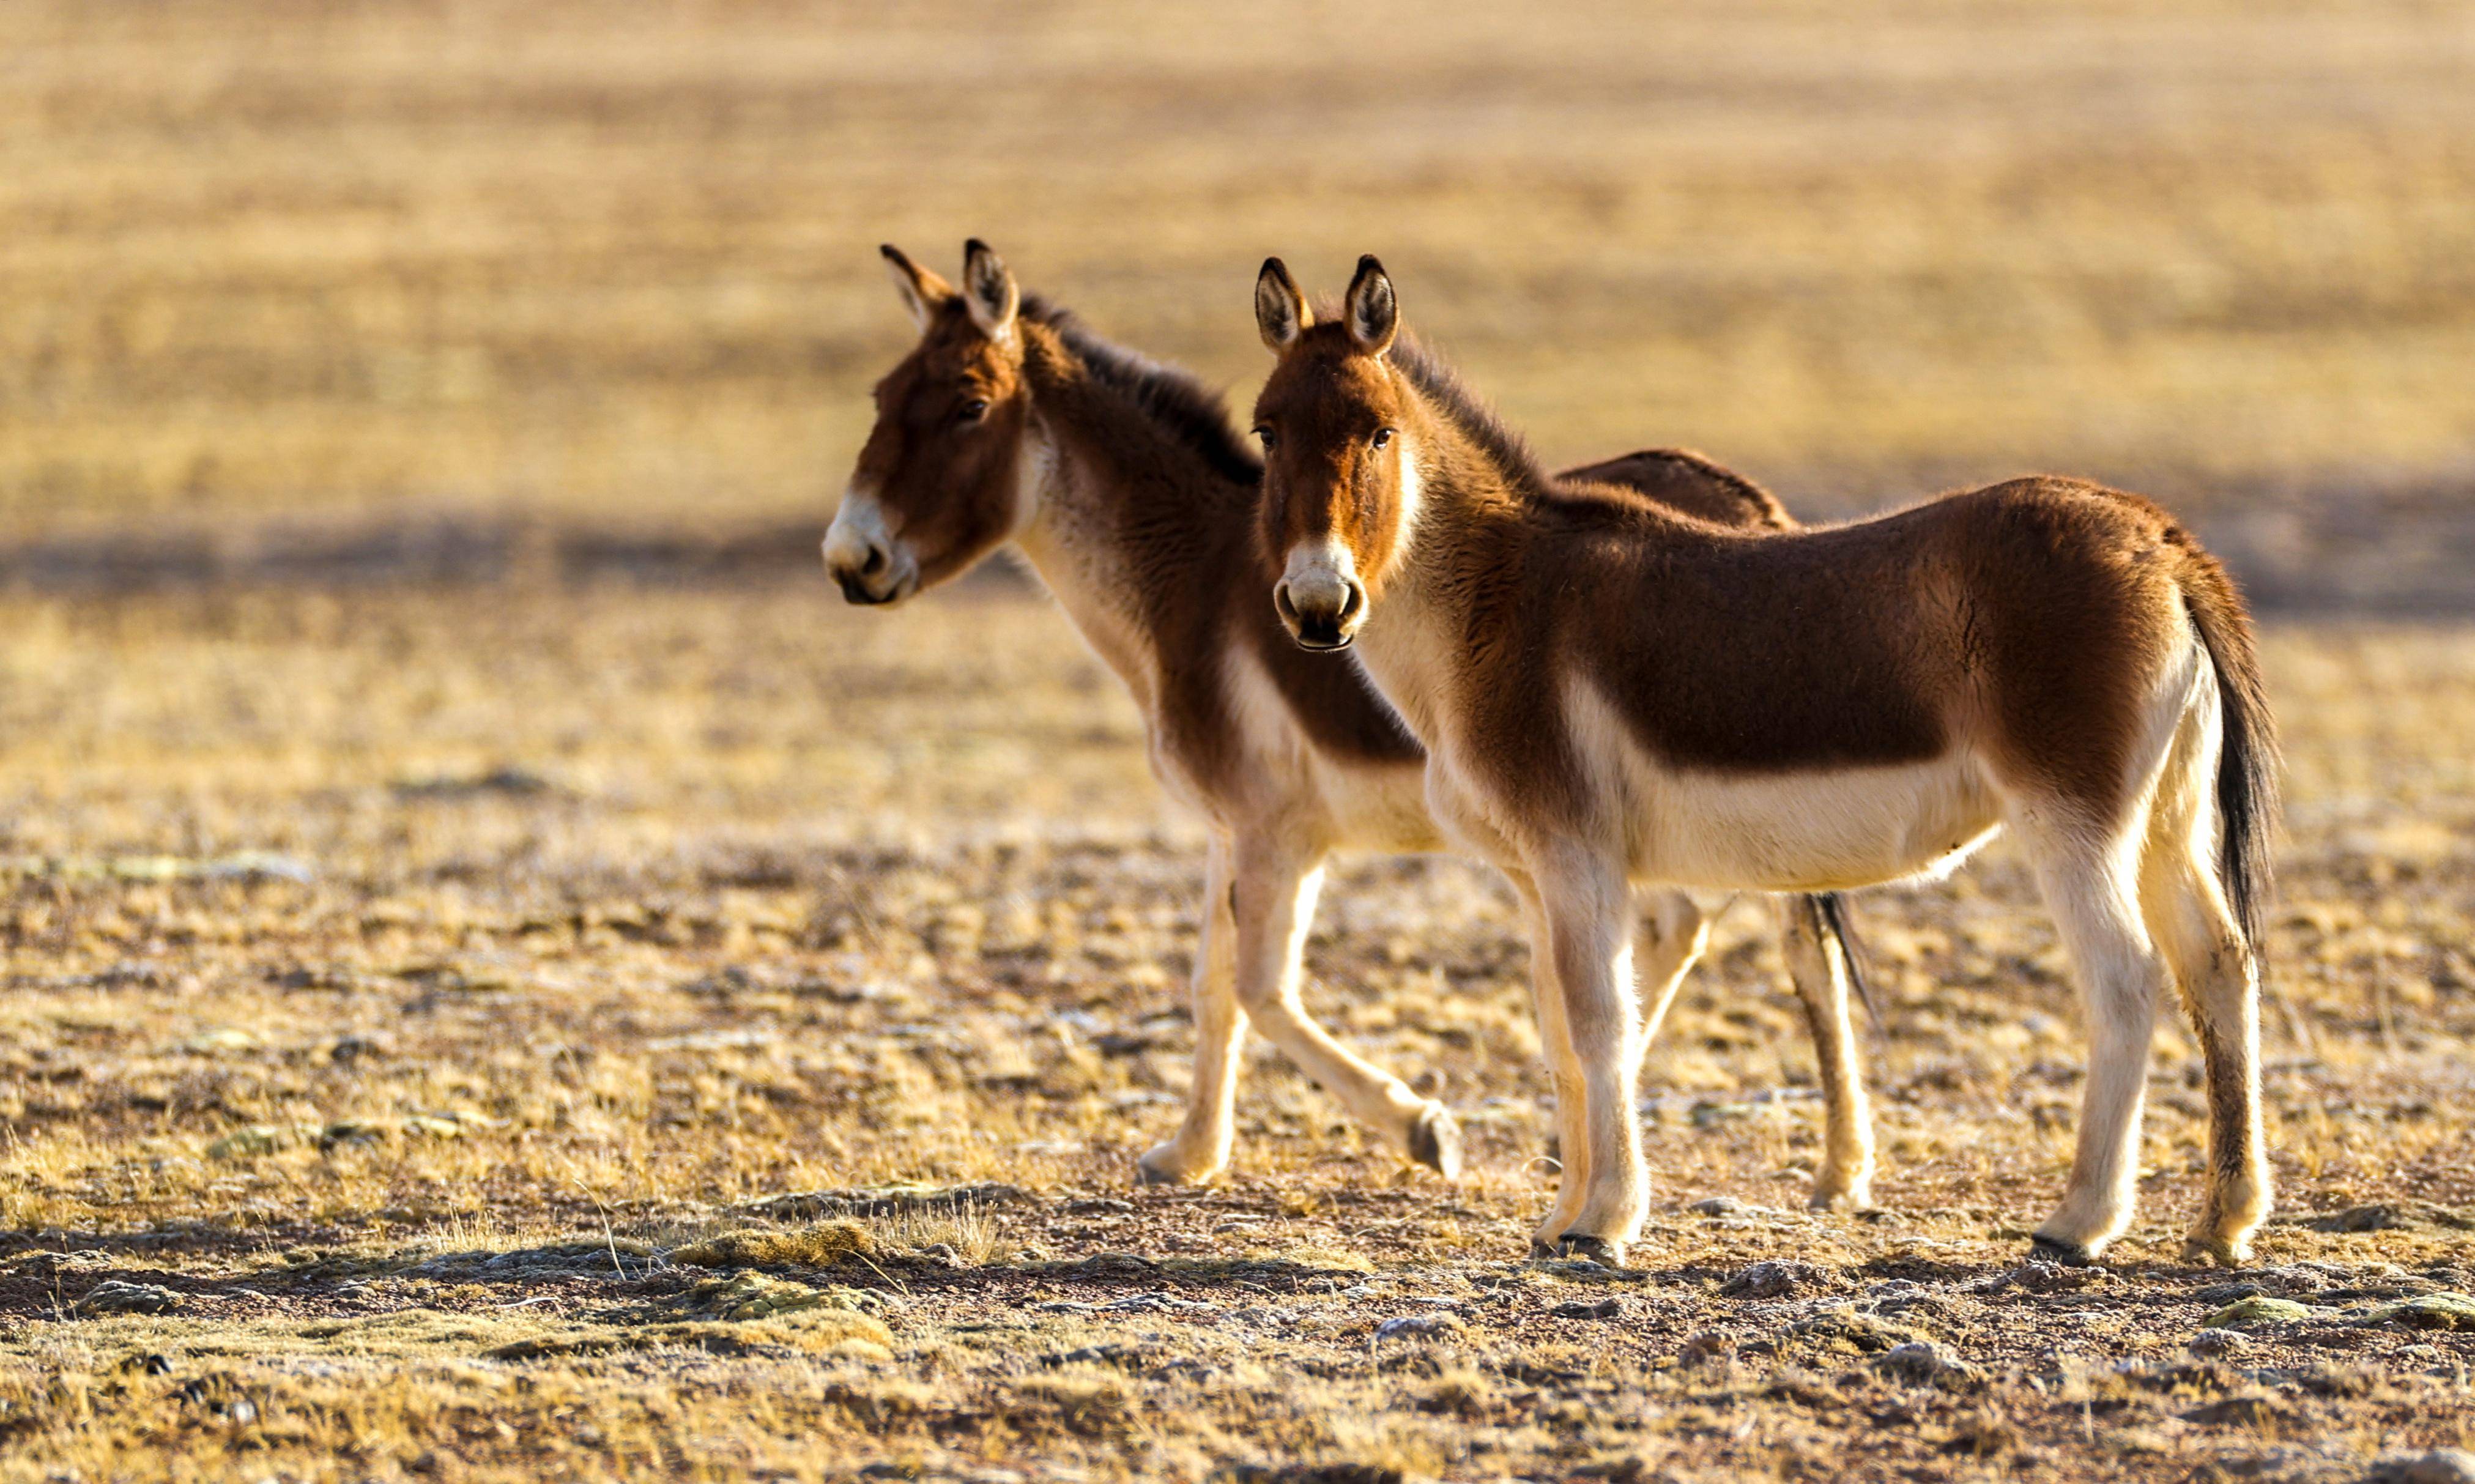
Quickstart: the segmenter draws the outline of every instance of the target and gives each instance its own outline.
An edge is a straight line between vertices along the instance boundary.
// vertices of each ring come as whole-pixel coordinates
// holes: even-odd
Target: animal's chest
[[[1507,827],[1507,815],[1501,791],[1475,774],[1465,759],[1445,748],[1429,759],[1423,781],[1423,798],[1428,813],[1454,849],[1506,868],[1520,869],[1524,864],[1519,846]]]
[[[1340,838],[1335,842],[1345,847],[1399,853],[1442,849],[1447,840],[1429,811],[1422,765],[1383,764],[1373,765],[1318,760],[1313,769],[1315,785]]]
[[[1172,792],[1235,827],[1296,830],[1315,836],[1326,846],[1398,852],[1438,849],[1442,840],[1426,811],[1421,782],[1423,760],[1412,750],[1405,757],[1320,744],[1311,718],[1302,717],[1249,648],[1236,644],[1221,655],[1217,689],[1182,712],[1174,724],[1156,724],[1153,735],[1153,766]]]

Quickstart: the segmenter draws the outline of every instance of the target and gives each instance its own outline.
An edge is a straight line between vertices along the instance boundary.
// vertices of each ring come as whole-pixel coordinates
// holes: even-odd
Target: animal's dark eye
[[[1372,446],[1379,450],[1387,446],[1394,434],[1394,430],[1388,427],[1378,429],[1372,439]]]
[[[1253,430],[1264,449],[1268,450],[1276,445],[1276,435],[1273,429],[1267,426],[1260,426]]]
[[[977,423],[988,413],[990,402],[983,399],[973,399],[965,402],[958,412],[958,420],[966,424]]]

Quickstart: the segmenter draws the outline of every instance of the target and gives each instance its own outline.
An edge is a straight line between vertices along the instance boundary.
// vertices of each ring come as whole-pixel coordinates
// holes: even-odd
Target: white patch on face
[[[856,569],[871,546],[891,547],[891,534],[887,528],[883,509],[874,492],[854,484],[846,490],[822,542],[823,558],[828,571],[837,574],[846,566]]]
[[[1044,434],[1036,419],[1026,419],[1017,452],[1014,512],[1010,534],[1018,539],[1043,512],[1045,495],[1058,476],[1059,457],[1056,447]]]
[[[907,596],[917,583],[917,562],[892,533],[876,491],[854,484],[847,490],[821,547],[826,572],[839,583],[858,583],[873,596]],[[874,572],[868,571],[871,552],[882,557]]]
[[[1395,565],[1407,556],[1422,512],[1423,476],[1418,462],[1418,447],[1407,433],[1396,434],[1399,464],[1399,512],[1393,547],[1393,560]]]
[[[1320,540],[1301,541],[1290,549],[1283,579],[1293,605],[1338,611],[1357,580],[1354,555],[1337,537],[1328,535]]]

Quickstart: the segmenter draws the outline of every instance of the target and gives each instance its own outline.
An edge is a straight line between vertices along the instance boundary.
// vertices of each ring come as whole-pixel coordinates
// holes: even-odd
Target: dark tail
[[[2217,791],[2219,823],[2219,880],[2234,916],[2255,955],[2259,951],[2273,877],[2271,837],[2279,813],[2279,748],[2256,655],[2251,620],[2231,578],[2214,558],[2189,545],[2181,585],[2189,612],[2212,661],[2219,692],[2222,734]]]
[[[1870,1020],[1878,1033],[1884,1027],[1849,913],[1846,898],[1837,892],[1808,894],[1803,900],[1818,935],[1834,949],[1850,985],[1864,1006]]]

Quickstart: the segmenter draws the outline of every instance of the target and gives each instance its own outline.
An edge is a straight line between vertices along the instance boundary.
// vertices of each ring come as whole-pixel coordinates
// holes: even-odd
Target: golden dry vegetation
[[[1948,888],[1869,895],[1862,915],[1885,1010],[1871,1046],[1886,1167],[1877,1213],[1806,1215],[1818,1128],[1809,1058],[1762,914],[1738,907],[1652,1058],[1647,1098],[1659,1206],[1630,1273],[1516,1261],[1551,1189],[1542,1079],[1507,895],[1483,868],[1445,860],[1355,862],[1336,878],[1310,955],[1316,1006],[1353,1041],[1463,1111],[1474,1170],[1457,1189],[1407,1176],[1275,1056],[1252,1059],[1234,1176],[1204,1194],[1133,1189],[1132,1159],[1175,1122],[1199,841],[1159,812],[1131,705],[1038,596],[979,583],[890,616],[845,609],[818,583],[731,590],[600,585],[336,596],[285,591],[9,601],[0,783],[8,873],[0,1213],[0,1477],[140,1477],[168,1466],[298,1478],[720,1475],[1182,1476],[1301,1462],[1452,1476],[1827,1477],[1851,1446],[1886,1475],[2356,1478],[2370,1455],[2475,1435],[2474,1334],[2446,1302],[2383,1306],[2474,1289],[2475,1137],[2466,1125],[2475,903],[2475,650],[2459,629],[2281,628],[2268,650],[2293,749],[2296,802],[2271,956],[2268,1105],[2284,1204],[2254,1272],[2188,1270],[2174,1256],[2201,1166],[2198,1062],[2179,1028],[2160,1026],[2141,1224],[2104,1271],[2022,1267],[2022,1232],[2059,1190],[2082,1063],[2073,999],[2022,871],[2003,848]],[[2195,1342],[2211,1315],[2252,1291],[2306,1304]]]
[[[2417,3],[2011,6],[1992,0],[1745,7],[1264,6],[909,6],[186,3],[118,7],[26,0],[0,20],[0,526],[24,534],[147,516],[217,528],[243,518],[456,510],[677,523],[817,510],[866,420],[864,390],[903,340],[871,249],[890,238],[949,272],[967,233],[990,237],[1033,286],[1083,307],[1102,328],[1238,385],[1261,373],[1245,308],[1256,264],[1275,252],[1329,289],[1364,250],[1386,255],[1409,310],[1558,458],[1659,441],[1704,447],[1806,499],[1874,498],[2042,465],[2111,476],[2180,499],[2464,487],[2475,410],[2463,389],[2475,332],[2475,25],[2458,6]]]
[[[0,1479],[1259,1478],[2363,1480],[2378,1459],[2475,1444],[2475,635],[2400,607],[2460,605],[2475,314],[2475,26],[2444,6],[1668,6],[1641,15],[1483,7],[1036,8],[27,3],[0,9]],[[1454,860],[1352,861],[1335,874],[1309,955],[1318,1013],[1464,1118],[1472,1171],[1457,1187],[1406,1174],[1276,1056],[1251,1058],[1234,1172],[1201,1193],[1135,1189],[1132,1160],[1176,1119],[1200,843],[1148,778],[1137,714],[1041,597],[994,579],[867,614],[767,555],[811,543],[904,330],[871,250],[889,236],[942,263],[974,231],[1104,329],[1244,389],[1260,368],[1245,296],[1267,251],[1331,287],[1360,250],[1383,251],[1422,324],[1558,459],[1692,442],[1825,511],[2038,464],[2126,479],[2194,512],[2263,594],[2348,611],[2272,621],[2267,658],[2292,764],[2284,891],[2269,945],[2267,1107],[2282,1206],[2245,1273],[2182,1267],[2176,1234],[2197,1198],[2202,1104],[2189,1037],[2160,1022],[2139,1227],[2101,1270],[2027,1264],[2022,1233],[2060,1190],[2084,1053],[2059,955],[2016,858],[1999,846],[1954,883],[1859,901],[1883,1019],[1867,1043],[1885,1162],[1876,1212],[1806,1214],[1819,1123],[1808,1053],[1756,904],[1734,904],[1647,1069],[1656,1211],[1628,1271],[1518,1260],[1554,1180],[1523,950],[1499,883]]]

